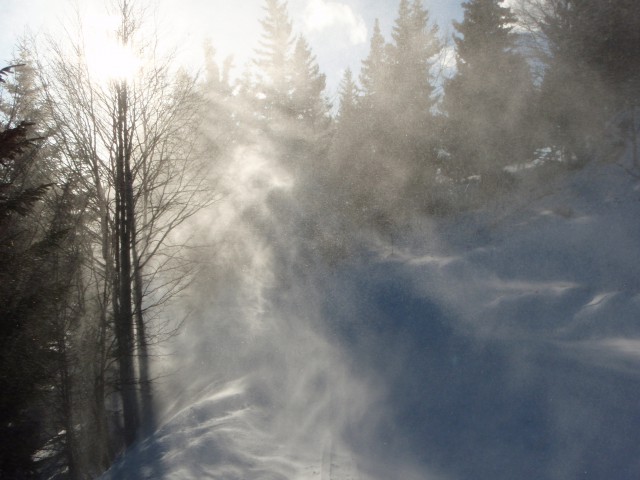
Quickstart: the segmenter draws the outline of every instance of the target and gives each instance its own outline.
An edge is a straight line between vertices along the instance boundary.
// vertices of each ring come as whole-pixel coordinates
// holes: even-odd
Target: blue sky
[[[388,34],[397,14],[398,0],[289,0],[288,5],[290,14],[297,32],[302,33],[308,38],[322,70],[328,77],[330,90],[335,88],[341,74],[347,66],[357,71],[361,60],[366,56],[372,27],[375,18],[379,18],[384,33]],[[223,0],[155,0],[147,3],[157,7],[160,29],[168,41],[182,46],[181,53],[186,63],[199,62],[202,57],[201,48],[204,38],[210,38],[219,53],[219,61],[228,55],[234,55],[236,67],[239,71],[256,47],[260,32],[258,20],[263,17],[264,0],[244,0],[240,3]],[[0,0],[2,11],[0,18],[0,60],[8,61],[17,37],[25,31],[40,32],[59,27],[72,1],[66,0]],[[460,0],[425,0],[424,4],[444,32],[451,32],[451,19],[460,16]],[[82,7],[99,15],[104,11],[104,0],[77,0]]]

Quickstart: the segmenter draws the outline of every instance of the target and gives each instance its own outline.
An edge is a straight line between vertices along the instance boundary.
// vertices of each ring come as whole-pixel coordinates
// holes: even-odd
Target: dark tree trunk
[[[124,437],[125,445],[129,446],[135,441],[139,427],[139,420],[136,378],[134,366],[134,341],[132,297],[131,281],[132,277],[131,247],[130,212],[127,203],[130,184],[130,160],[131,152],[128,145],[127,102],[127,90],[126,85],[120,85],[117,90],[118,100],[117,125],[116,182],[116,215],[117,253],[118,261],[116,275],[118,302],[114,309],[117,350],[120,378],[124,425]]]
[[[134,227],[134,241],[132,250],[134,263],[134,293],[137,340],[138,368],[140,386],[141,390],[141,424],[143,432],[147,434],[154,430],[155,418],[152,388],[149,367],[149,362],[148,339],[143,314],[143,292],[141,267],[135,246],[135,224]]]

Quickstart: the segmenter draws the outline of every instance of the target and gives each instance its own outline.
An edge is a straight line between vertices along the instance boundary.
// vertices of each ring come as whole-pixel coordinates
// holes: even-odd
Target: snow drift
[[[640,475],[640,435],[638,407],[640,388],[640,221],[640,182],[617,164],[594,164],[577,172],[564,172],[540,182],[536,169],[522,173],[519,188],[478,211],[441,219],[416,219],[408,231],[390,239],[362,232],[351,255],[332,263],[304,248],[299,234],[305,213],[288,172],[269,160],[269,151],[244,151],[226,172],[240,186],[220,204],[206,228],[213,244],[210,261],[181,307],[192,312],[163,367],[168,374],[158,385],[165,411],[160,428],[120,458],[103,479],[130,478],[204,479],[310,479],[335,480],[525,478],[549,479],[600,478],[635,479]]]

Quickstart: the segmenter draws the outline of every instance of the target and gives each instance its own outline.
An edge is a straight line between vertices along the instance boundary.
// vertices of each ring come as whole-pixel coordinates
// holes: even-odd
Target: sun
[[[86,54],[86,60],[88,69],[91,75],[100,81],[108,81],[131,80],[140,68],[140,60],[129,47],[122,45],[111,39],[97,39],[93,45],[87,45]]]
[[[115,20],[106,15],[98,17],[87,18],[83,29],[84,33],[84,54],[88,72],[94,80],[100,83],[108,83],[113,81],[132,80],[140,70],[142,63],[140,58],[129,45],[124,45],[115,37]]]

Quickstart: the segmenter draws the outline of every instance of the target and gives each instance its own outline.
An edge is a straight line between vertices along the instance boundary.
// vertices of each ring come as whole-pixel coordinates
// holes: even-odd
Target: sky
[[[236,74],[240,72],[257,47],[260,34],[259,19],[264,17],[264,0],[245,0],[234,2],[223,0],[149,0],[151,7],[157,6],[159,29],[164,39],[171,44],[180,45],[180,54],[185,63],[196,64],[202,61],[202,44],[208,38],[218,52],[218,61],[222,62],[228,55],[233,55]],[[288,0],[288,8],[296,33],[302,33],[308,39],[322,71],[327,75],[329,91],[335,89],[344,70],[348,67],[357,73],[361,61],[366,57],[374,19],[378,18],[387,39],[396,16],[399,0]],[[6,63],[10,59],[17,37],[26,32],[40,33],[59,28],[64,23],[65,11],[71,5],[71,0],[0,0],[0,59]],[[443,33],[451,33],[451,20],[460,16],[460,0],[425,0],[424,4]],[[77,0],[82,7],[93,12],[94,17],[104,13],[104,0]]]

